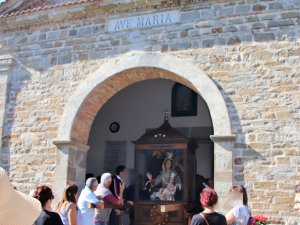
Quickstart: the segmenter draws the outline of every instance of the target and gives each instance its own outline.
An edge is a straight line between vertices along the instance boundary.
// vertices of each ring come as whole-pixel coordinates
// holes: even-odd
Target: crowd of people
[[[50,187],[46,185],[39,185],[27,196],[16,190],[10,184],[8,176],[4,170],[0,167],[0,183],[1,187],[0,192],[1,201],[0,207],[4,205],[7,206],[0,212],[0,224],[11,225],[19,224],[32,225],[119,225],[121,212],[125,205],[132,209],[133,203],[124,196],[124,190],[126,189],[125,180],[127,177],[127,170],[125,166],[118,166],[116,170],[116,176],[109,173],[102,174],[99,184],[97,178],[91,177],[86,180],[86,185],[79,195],[78,187],[74,184],[69,185],[65,188],[62,196],[54,211],[51,207],[54,195]],[[251,212],[248,206],[248,200],[246,188],[240,184],[229,189],[231,193],[236,196],[241,196],[241,203],[234,206],[226,215],[216,212],[216,206],[218,202],[218,196],[215,190],[209,187],[205,187],[200,194],[200,203],[204,210],[194,215],[191,221],[191,225],[246,225],[251,224],[252,219]],[[297,185],[295,191],[296,192],[294,209],[300,216],[300,185]],[[15,204],[10,204],[13,199]]]

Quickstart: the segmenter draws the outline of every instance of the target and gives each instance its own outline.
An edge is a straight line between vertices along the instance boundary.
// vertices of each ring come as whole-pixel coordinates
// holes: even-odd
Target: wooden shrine
[[[195,200],[195,152],[189,150],[189,139],[171,126],[166,116],[164,122],[159,128],[151,130],[147,132],[134,142],[135,146],[135,165],[138,175],[138,177],[135,188],[135,225],[183,225],[187,224],[186,209],[189,201]]]

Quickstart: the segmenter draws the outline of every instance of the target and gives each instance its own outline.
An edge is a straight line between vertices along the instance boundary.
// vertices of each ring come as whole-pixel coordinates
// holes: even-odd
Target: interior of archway
[[[90,147],[87,157],[87,173],[91,173],[95,176],[99,176],[104,172],[113,172],[112,168],[118,165],[112,165],[107,157],[111,157],[109,153],[115,144],[120,146],[116,147],[125,150],[125,152],[120,163],[125,165],[129,168],[134,168],[134,144],[131,142],[138,139],[148,129],[158,128],[163,122],[164,111],[171,109],[171,100],[172,88],[176,82],[171,80],[159,78],[157,79],[149,79],[132,84],[118,92],[114,95],[105,103],[97,114],[93,122],[89,137],[88,144]],[[197,141],[198,147],[196,151],[197,165],[197,174],[201,175],[206,178],[213,178],[213,145],[208,136],[213,134],[213,129],[209,110],[204,100],[197,94],[197,116],[174,117],[170,117],[169,121],[172,126],[180,130],[184,135]],[[110,131],[110,124],[114,122],[119,123],[120,127],[119,131],[115,133]]]
[[[154,67],[138,67],[125,70],[112,76],[98,84],[97,86],[87,97],[76,114],[76,117],[72,123],[71,140],[84,144],[87,144],[90,132],[91,127],[95,117],[104,104],[113,96],[123,89],[131,85],[140,81],[159,78],[166,79],[178,82],[185,85],[190,88],[196,91],[196,89],[190,81],[169,71]]]

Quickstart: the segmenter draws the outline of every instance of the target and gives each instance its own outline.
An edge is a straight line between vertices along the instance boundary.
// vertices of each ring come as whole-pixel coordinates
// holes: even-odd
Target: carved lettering
[[[172,11],[143,15],[128,17],[126,18],[112,19],[108,21],[108,31],[118,31],[127,29],[138,28],[145,28],[151,26],[165,25],[173,23],[179,22],[179,11],[175,10],[177,11]]]

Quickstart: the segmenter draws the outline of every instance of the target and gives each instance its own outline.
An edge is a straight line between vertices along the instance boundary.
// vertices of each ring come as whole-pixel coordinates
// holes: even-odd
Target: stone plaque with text
[[[108,22],[108,30],[109,32],[138,28],[144,28],[153,26],[157,26],[175,23],[179,22],[179,13],[178,9],[173,11],[162,12],[156,13],[143,15],[127,17],[123,18],[110,19]]]
[[[105,172],[111,172],[113,175],[115,172],[115,168],[119,165],[126,165],[126,160],[127,142],[125,141],[107,141],[105,145],[105,153],[104,166]]]

